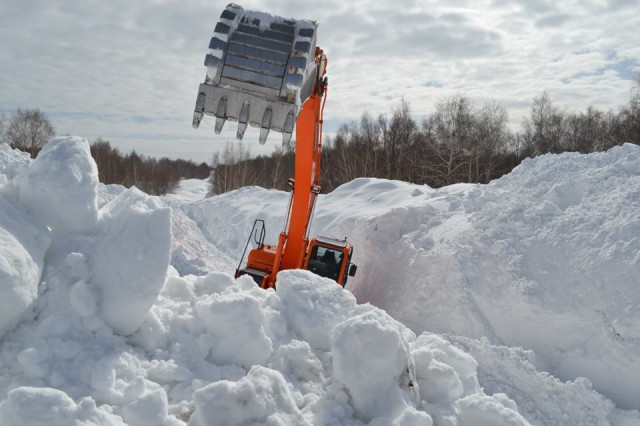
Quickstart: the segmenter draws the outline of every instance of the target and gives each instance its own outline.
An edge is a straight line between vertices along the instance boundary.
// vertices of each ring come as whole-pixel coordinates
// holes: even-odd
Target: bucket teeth
[[[226,120],[223,118],[217,117],[216,120],[215,124],[215,128],[214,130],[216,134],[220,134]]]
[[[271,108],[267,108],[264,112],[261,125],[260,132],[259,143],[264,144],[267,138],[271,127],[272,117],[272,112]]]
[[[236,135],[237,139],[242,140],[246,129],[249,117],[249,103],[245,101],[242,106],[238,119],[238,126]]]
[[[192,127],[197,129],[202,119],[204,114],[201,112],[194,112],[192,124]]]
[[[193,128],[198,128],[204,114],[205,104],[205,94],[201,92],[198,95],[194,111],[193,120],[192,124]]]
[[[218,104],[216,115],[215,133],[220,134],[226,120],[226,104],[227,106],[226,98],[221,98]]]
[[[294,125],[294,119],[293,114],[291,111],[287,116],[284,127],[283,132],[283,143],[282,141],[283,146],[288,144],[291,139]]]
[[[238,122],[237,137],[241,140],[248,125],[260,128],[260,142],[264,143],[270,130],[282,132],[285,144],[290,140],[300,107],[311,94],[315,81],[315,58],[317,25],[316,21],[289,19],[246,10],[236,4],[229,4],[222,13],[215,27],[209,46],[209,51],[205,58],[207,73],[204,83],[200,84],[198,99],[193,121],[194,128],[198,126],[203,114],[216,116],[216,132],[221,131],[226,120]],[[224,112],[220,110],[222,103]]]

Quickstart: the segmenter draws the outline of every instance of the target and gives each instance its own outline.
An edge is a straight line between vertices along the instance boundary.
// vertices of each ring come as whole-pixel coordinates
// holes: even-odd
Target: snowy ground
[[[350,280],[346,292],[332,282],[302,271],[285,271],[278,276],[278,292],[259,290],[250,279],[231,277],[255,217],[268,222],[268,240],[276,241],[289,194],[252,187],[207,199],[204,181],[185,181],[176,195],[161,198],[99,182],[86,140],[66,137],[50,142],[35,161],[0,144],[0,425],[250,425],[265,424],[364,425],[640,425],[640,228],[640,147],[628,144],[605,153],[549,155],[526,161],[509,175],[488,185],[456,185],[437,190],[393,181],[358,179],[319,199],[313,232],[334,237],[348,236],[354,245],[358,275]]]

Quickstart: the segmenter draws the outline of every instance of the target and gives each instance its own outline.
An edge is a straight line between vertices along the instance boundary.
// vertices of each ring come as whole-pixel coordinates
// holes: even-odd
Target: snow
[[[525,161],[509,175],[486,185],[455,185],[435,190],[425,186],[368,178],[356,179],[319,199],[312,232],[335,237],[349,236],[359,272],[344,289],[307,271],[283,271],[278,275],[277,291],[259,289],[249,277],[231,277],[254,220],[260,216],[268,225],[267,240],[275,242],[289,198],[287,193],[252,187],[208,198],[206,181],[184,180],[175,195],[152,198],[136,189],[99,184],[86,139],[67,137],[52,140],[35,160],[0,144],[0,424],[7,425],[248,425],[252,424],[373,425],[527,425],[640,424],[640,355],[640,147],[628,144],[603,153],[548,155]]]
[[[119,417],[113,415],[104,409],[97,408],[94,400],[90,397],[84,398],[77,404],[62,391],[50,388],[36,388],[23,386],[11,390],[6,401],[0,405],[0,418],[3,424],[10,425],[53,426],[67,426],[72,424],[101,426],[114,425],[125,425]]]
[[[35,218],[54,229],[81,232],[90,230],[96,226],[98,215],[96,192],[98,181],[97,167],[90,154],[88,141],[75,137],[61,137],[52,140],[45,146],[29,168],[12,180],[3,188],[6,195],[13,198]]]
[[[93,274],[93,284],[100,295],[102,313],[105,321],[115,332],[126,335],[131,334],[142,324],[147,313],[155,301],[163,285],[170,259],[171,238],[170,223],[170,210],[139,190],[132,188],[122,193],[100,210],[101,217],[95,250],[90,263]]]

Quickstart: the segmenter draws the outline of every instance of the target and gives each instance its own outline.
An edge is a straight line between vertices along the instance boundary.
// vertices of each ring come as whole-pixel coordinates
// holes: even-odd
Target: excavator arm
[[[316,44],[317,21],[288,19],[259,12],[248,11],[235,4],[228,4],[215,28],[205,60],[208,75],[199,87],[192,125],[198,127],[204,115],[216,117],[215,132],[220,133],[226,121],[238,121],[237,138],[241,140],[248,124],[260,128],[259,142],[264,144],[270,129],[283,134],[283,144],[289,142],[295,126],[295,177],[289,181],[292,187],[291,199],[284,228],[275,245],[264,244],[264,222],[257,219],[235,275],[250,274],[262,288],[274,287],[279,270],[305,268],[333,279],[344,286],[348,275],[355,275],[355,265],[350,266],[352,247],[347,241],[315,237],[310,239],[308,234],[319,189],[323,114],[327,90],[326,55]],[[242,265],[247,248],[253,237],[258,245],[248,253],[246,265]]]

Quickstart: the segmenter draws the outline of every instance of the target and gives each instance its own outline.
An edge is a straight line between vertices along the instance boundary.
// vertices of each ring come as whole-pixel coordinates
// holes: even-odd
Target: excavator
[[[308,237],[317,197],[321,189],[319,184],[322,141],[323,112],[327,96],[328,82],[326,74],[327,58],[323,50],[316,46],[317,21],[289,19],[249,10],[234,3],[227,5],[215,27],[205,59],[207,74],[204,82],[199,85],[192,126],[197,129],[204,115],[215,116],[215,133],[220,134],[226,121],[238,122],[236,137],[242,139],[248,124],[259,128],[259,143],[265,144],[270,130],[282,132],[283,144],[289,143],[295,126],[295,167],[294,178],[289,180],[291,195],[284,227],[275,244],[265,244],[265,222],[259,218],[255,221],[236,270],[235,276],[248,275],[262,288],[275,288],[277,272],[289,269],[306,269],[335,281],[344,288],[349,276],[355,276],[357,266],[352,264],[353,248],[347,240],[318,236]],[[256,246],[249,251],[244,267],[243,262],[250,243]]]

